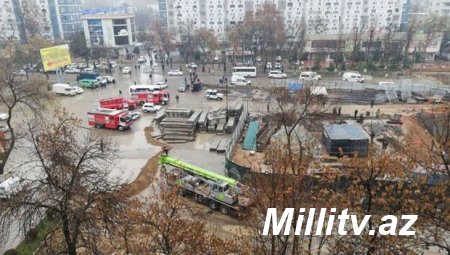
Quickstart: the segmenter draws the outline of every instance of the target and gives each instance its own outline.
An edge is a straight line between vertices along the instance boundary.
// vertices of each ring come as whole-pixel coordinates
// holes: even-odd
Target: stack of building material
[[[207,117],[209,112],[210,111],[206,110],[204,111],[203,111],[199,118],[198,123],[200,131],[202,131],[206,132],[207,126],[207,119],[208,121]]]
[[[194,141],[196,137],[195,134],[197,130],[199,118],[203,111],[197,109],[195,112],[189,109],[167,109],[165,113],[166,117],[160,122],[160,128],[162,135],[162,139],[170,143],[180,143]]]

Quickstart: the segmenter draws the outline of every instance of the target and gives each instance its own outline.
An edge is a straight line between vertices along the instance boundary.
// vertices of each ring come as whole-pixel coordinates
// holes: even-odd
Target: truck
[[[141,105],[141,106],[146,103],[152,103],[156,105],[159,104],[165,105],[166,104],[170,101],[170,94],[167,90],[163,90],[161,91],[157,91],[149,92],[151,91],[133,93],[130,98],[137,104]]]
[[[162,165],[161,171],[168,185],[175,187],[179,187],[179,194],[183,196],[188,196],[193,198],[198,202],[208,205],[213,210],[218,210],[224,214],[236,212],[241,212],[247,208],[252,204],[252,200],[249,195],[250,193],[248,188],[236,180],[202,168],[166,155],[161,155],[159,159],[159,164]],[[167,170],[166,165],[174,167]]]
[[[122,109],[126,109],[133,110],[136,106],[136,102],[133,100],[128,100],[123,97],[114,97],[110,98],[100,99],[99,102],[101,108],[114,109],[118,109],[116,110]]]
[[[74,96],[77,94],[76,89],[69,85],[69,84],[60,83],[56,83],[52,85],[52,92],[57,95]]]
[[[100,108],[88,112],[88,124],[97,128],[116,129],[122,131],[126,129],[129,129],[132,124],[132,121],[128,111],[124,109],[120,110],[110,109],[104,108]]]
[[[95,71],[91,72],[85,72],[83,71],[82,73],[81,71],[77,77],[78,83],[81,87],[86,87],[93,88],[98,87],[100,83],[97,78],[100,76],[98,72]]]

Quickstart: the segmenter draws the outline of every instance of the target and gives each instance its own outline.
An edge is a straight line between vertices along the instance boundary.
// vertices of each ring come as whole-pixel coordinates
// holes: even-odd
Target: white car
[[[186,87],[187,86],[183,85],[179,87],[178,86],[178,91],[181,92],[185,92],[186,91]]]
[[[69,67],[69,68],[65,70],[65,73],[70,74],[76,74],[80,73],[80,69],[76,68]]]
[[[220,56],[215,56],[213,60],[216,62],[218,62],[220,60],[219,57]]]
[[[148,60],[143,56],[140,56],[137,61],[139,63],[144,63]]]
[[[267,62],[266,68],[268,69],[272,69],[272,63],[271,62]]]
[[[281,56],[277,56],[276,59],[276,61],[280,62],[282,59],[282,57]]]
[[[21,70],[15,71],[13,73],[14,75],[19,76],[26,76],[26,71],[22,69]]]
[[[83,72],[94,72],[94,68],[92,67],[88,67],[84,69],[83,68]]]
[[[207,91],[206,89],[205,97],[210,100],[222,100],[224,95],[221,93],[220,93],[216,90],[208,89]]]
[[[124,68],[123,66],[122,73],[125,74],[131,74],[132,69],[130,67],[126,66]]]
[[[262,63],[262,60],[260,56],[257,56],[256,58],[256,62],[260,63],[261,61]]]
[[[82,88],[78,86],[72,86],[75,90],[77,95],[78,94],[82,94],[84,92],[83,88]]]
[[[98,84],[105,85],[108,83],[108,82],[106,78],[101,76],[99,76],[95,79],[100,83]]]
[[[270,71],[268,77],[271,78],[276,78],[280,79],[287,78],[287,76],[284,72],[283,74],[280,70],[272,70],[274,71]]]
[[[343,81],[351,82],[364,83],[364,76],[356,72],[345,72],[343,75]]]
[[[320,75],[315,72],[302,72],[299,77],[300,80],[308,81],[315,80],[321,80],[321,75]]]
[[[9,127],[6,125],[0,125],[0,133],[7,133],[9,131]]]
[[[82,69],[87,68],[87,64],[85,63],[79,63],[78,66],[79,69]]]
[[[135,112],[130,112],[130,116],[132,120],[136,120],[140,118],[141,117],[141,113]]]
[[[0,120],[7,120],[9,116],[7,113],[0,113]]]
[[[164,81],[159,81],[161,82],[157,82],[156,85],[157,85],[161,88],[159,89],[163,89],[168,88],[168,84]]]
[[[142,105],[142,111],[146,113],[149,112],[158,112],[162,107],[158,105],[154,105],[153,103],[144,103],[146,104]]]
[[[104,76],[104,77],[107,81],[109,83],[114,83],[115,81],[114,77],[110,76]]]
[[[194,62],[190,62],[192,63],[187,64],[187,68],[188,67],[192,69],[198,68],[197,67],[197,66]]]
[[[179,70],[170,70],[168,73],[169,76],[182,76],[183,74],[183,72]]]
[[[275,69],[281,69],[281,63],[275,63]]]

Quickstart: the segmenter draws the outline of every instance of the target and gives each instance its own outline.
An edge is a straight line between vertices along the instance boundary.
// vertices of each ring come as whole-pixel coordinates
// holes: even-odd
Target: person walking
[[[371,108],[373,108],[374,104],[374,100],[372,100],[371,103]]]
[[[175,98],[177,102],[178,104],[179,102],[179,95],[176,95]]]
[[[165,83],[167,83],[167,78],[165,78]]]
[[[341,107],[339,107],[338,110],[338,114],[340,117],[341,113]]]
[[[123,91],[119,90],[119,96],[123,95],[122,94],[122,92]]]
[[[359,110],[355,110],[354,114],[354,118],[357,119],[358,111]]]

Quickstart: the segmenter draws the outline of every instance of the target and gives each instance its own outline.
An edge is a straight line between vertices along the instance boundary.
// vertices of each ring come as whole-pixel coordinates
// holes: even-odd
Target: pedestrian
[[[371,143],[375,142],[374,141],[375,134],[372,130],[370,135],[371,139]]]
[[[359,120],[360,124],[363,124],[364,118],[363,114],[360,114],[360,116]]]
[[[137,66],[136,65],[134,66],[135,70],[137,70]]]
[[[180,64],[179,69],[181,72],[182,70],[182,66]]]
[[[189,74],[191,79],[192,79],[192,73]]]
[[[138,82],[134,81],[134,85],[137,85],[137,83]]]
[[[188,84],[186,84],[187,88],[187,91],[189,91],[190,85]]]
[[[376,114],[376,118],[379,118],[380,116],[380,112],[381,114],[380,109],[377,109]]]
[[[167,146],[163,146],[162,151],[163,149],[163,153],[167,156],[168,156],[169,148],[168,150]]]
[[[119,96],[123,95],[122,94],[122,92],[123,91],[119,90]]]
[[[337,113],[336,107],[335,109],[334,107],[332,111],[333,115],[336,115]]]
[[[185,86],[187,83],[187,77],[184,77],[185,82]]]
[[[225,78],[225,82],[227,85],[228,81],[228,78],[226,76]]]
[[[341,113],[341,107],[339,107],[338,110],[338,114],[340,117]]]
[[[112,83],[115,85],[115,79],[113,79]]]
[[[270,105],[271,104],[267,103],[267,112],[270,112]]]
[[[371,108],[373,108],[374,104],[374,100],[372,100],[371,103]]]
[[[176,95],[175,98],[177,102],[178,104],[179,102],[179,95]]]
[[[167,78],[165,78],[165,83],[167,83]]]
[[[355,120],[356,119],[358,114],[358,110],[355,110],[354,115]]]

